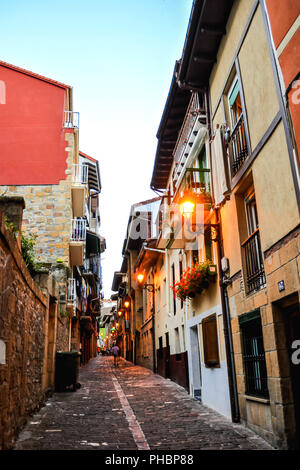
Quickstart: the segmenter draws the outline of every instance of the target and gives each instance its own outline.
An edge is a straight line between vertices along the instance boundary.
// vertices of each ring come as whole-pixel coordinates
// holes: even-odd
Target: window
[[[261,320],[259,311],[255,311],[248,314],[242,315],[239,319],[242,336],[243,357],[243,361],[245,373],[246,390],[246,394],[253,395],[264,398],[268,398],[269,395],[268,388],[266,366],[262,331]]]
[[[174,262],[171,267],[171,273],[172,285],[176,284],[175,283],[175,269]],[[176,315],[176,297],[174,292],[173,297],[173,314]]]
[[[180,329],[176,328],[174,330],[174,336],[175,350],[175,354],[180,354],[180,345],[179,330]]]
[[[183,274],[183,262],[181,261],[179,261],[179,279],[181,279]],[[181,300],[181,309],[182,309],[184,304],[183,300]]]
[[[162,359],[163,357],[163,338],[161,337],[159,337],[159,349],[157,351],[157,355],[158,359]]]
[[[248,294],[260,289],[265,286],[265,273],[261,248],[256,203],[255,194],[253,189],[250,189],[245,199],[245,208],[248,236],[246,240],[242,244],[243,256],[245,271],[245,276],[246,284],[245,282],[246,293]]]
[[[144,358],[149,357],[149,333],[150,332],[146,331],[143,336],[143,352]]]
[[[205,253],[205,258],[208,260],[212,261],[212,239],[211,226],[209,226],[205,229],[204,233],[204,237]]]
[[[199,261],[199,256],[198,249],[196,250],[192,250],[192,263],[198,263]]]
[[[183,346],[183,351],[187,350],[186,349],[185,338],[185,328],[183,324],[182,326],[182,330]]]
[[[248,150],[247,146],[245,129],[243,108],[242,107],[241,99],[239,82],[237,76],[233,81],[232,85],[228,93],[228,101],[230,117],[231,127],[231,134],[229,140],[229,144],[232,172],[233,177],[242,165],[248,156]]]
[[[220,367],[219,356],[218,339],[217,326],[217,322],[216,315],[214,314],[203,319],[202,324],[203,342],[204,356],[204,360],[206,367]]]

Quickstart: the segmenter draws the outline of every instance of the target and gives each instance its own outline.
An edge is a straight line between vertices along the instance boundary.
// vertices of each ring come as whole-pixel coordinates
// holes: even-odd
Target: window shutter
[[[229,97],[229,101],[230,107],[232,107],[239,92],[239,84],[237,80],[236,82],[233,89],[232,90]]]
[[[207,367],[219,367],[219,354],[218,343],[217,322],[216,315],[214,314],[202,320],[203,341],[204,353],[204,362]]]

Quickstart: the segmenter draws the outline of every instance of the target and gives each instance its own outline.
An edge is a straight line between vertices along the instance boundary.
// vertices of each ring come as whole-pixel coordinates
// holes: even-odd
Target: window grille
[[[240,317],[240,325],[242,334],[243,356],[243,360],[245,372],[246,394],[252,395],[263,398],[269,398],[267,375],[262,331],[261,320],[259,312],[255,312],[250,315],[247,314]]]

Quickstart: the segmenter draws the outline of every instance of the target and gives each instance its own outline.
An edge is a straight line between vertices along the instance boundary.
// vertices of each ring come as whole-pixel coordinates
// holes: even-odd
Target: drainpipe
[[[153,293],[153,299],[152,318],[153,338],[153,372],[155,373],[157,372],[156,361],[156,357],[155,336],[155,295],[154,274],[153,269],[152,267],[153,290],[152,295]],[[167,260],[167,250],[153,248],[147,247],[145,243],[143,247],[144,249],[145,250],[163,253],[165,254],[165,260]]]
[[[237,389],[234,356],[232,336],[229,305],[228,302],[227,287],[223,280],[222,271],[221,260],[224,255],[224,248],[223,250],[221,220],[219,208],[214,208],[219,229],[218,230],[217,249],[218,255],[218,270],[220,279],[219,283],[224,331],[224,336],[226,353],[228,377],[232,420],[234,422],[240,422],[240,418]],[[210,169],[212,168],[211,147],[212,128],[213,128],[211,119],[209,93],[207,89],[205,95],[205,105],[207,116],[207,120],[209,140]],[[213,193],[213,180],[212,182],[212,195]]]
[[[231,408],[232,421],[236,423],[240,422],[240,417],[238,399],[236,379],[232,334],[227,289],[226,283],[224,283],[222,273],[221,259],[223,256],[223,245],[221,239],[221,225],[219,209],[215,208],[217,218],[217,222],[219,225],[219,235],[217,243],[218,257],[218,268],[220,279],[219,285],[220,287],[221,301],[223,321],[227,363],[229,387],[230,394]]]
[[[154,276],[153,267],[152,269],[153,288],[152,296],[153,294],[153,299],[152,318],[153,338],[153,372],[155,373],[157,372],[156,361],[156,356],[155,337],[155,291]]]

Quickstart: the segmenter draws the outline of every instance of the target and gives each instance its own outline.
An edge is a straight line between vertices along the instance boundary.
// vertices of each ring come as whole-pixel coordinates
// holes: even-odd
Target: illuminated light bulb
[[[187,200],[180,204],[180,208],[181,212],[183,215],[188,217],[192,215],[194,211],[195,207],[195,203],[191,201]]]

